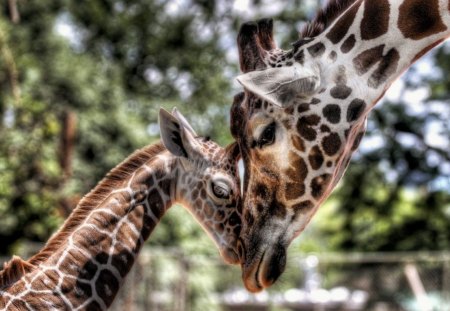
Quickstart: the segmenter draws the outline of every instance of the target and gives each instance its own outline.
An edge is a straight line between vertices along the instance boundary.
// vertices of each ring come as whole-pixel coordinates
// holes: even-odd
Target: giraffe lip
[[[261,277],[262,277],[261,273],[263,265],[265,255],[266,251],[265,250],[257,262],[253,261],[253,264],[242,264],[243,274],[243,281],[246,288],[249,292],[256,293],[262,291],[264,288],[261,281]]]
[[[264,251],[258,264],[257,269],[255,275],[255,281],[257,286],[261,289],[265,287],[261,284],[260,280],[261,274],[261,268],[262,264],[264,261],[264,257],[266,253],[266,251]]]
[[[261,291],[265,288],[267,288],[273,285],[285,270],[286,260],[286,247],[280,244],[278,244],[266,248],[260,257],[250,261],[250,263],[243,265],[243,278],[244,284],[248,291],[256,293]]]

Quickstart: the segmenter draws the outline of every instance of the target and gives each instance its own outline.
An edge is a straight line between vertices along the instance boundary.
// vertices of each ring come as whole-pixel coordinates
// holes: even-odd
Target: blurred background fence
[[[450,252],[360,253],[334,253],[310,254],[292,253],[289,262],[286,273],[279,282],[270,290],[256,295],[250,294],[242,287],[239,268],[223,264],[216,257],[198,256],[187,256],[179,249],[155,248],[157,249],[144,248],[136,264],[130,273],[111,310],[118,311],[142,311],[146,310],[159,311],[190,311],[208,310],[240,311],[273,310],[324,311],[328,310],[403,311],[443,311],[450,310]]]

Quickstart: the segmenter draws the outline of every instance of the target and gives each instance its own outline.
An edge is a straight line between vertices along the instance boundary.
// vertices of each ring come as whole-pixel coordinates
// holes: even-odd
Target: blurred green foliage
[[[272,10],[273,2],[260,0],[250,1],[252,12],[237,12],[232,10],[233,2],[193,0],[178,1],[142,0],[127,1],[115,0],[85,1],[63,0],[18,1],[19,23],[11,22],[10,9],[5,1],[0,17],[0,254],[12,253],[17,244],[27,240],[44,242],[63,220],[63,205],[75,201],[90,190],[108,171],[134,150],[158,139],[157,112],[160,107],[170,108],[176,106],[187,115],[199,132],[223,144],[232,141],[228,129],[228,111],[234,91],[240,90],[233,82],[238,70],[235,40],[238,27],[243,21],[271,15],[275,20],[275,36],[284,49],[294,42],[303,20],[310,17],[318,6],[316,1],[290,0]],[[398,101],[386,100],[371,114],[367,136],[341,184],[295,247],[304,251],[347,250],[372,251],[450,249],[450,168],[449,149],[450,81],[445,73],[450,71],[450,49],[444,45],[427,60],[433,66],[432,74],[425,73],[418,67],[408,72],[404,79],[403,94],[424,88],[429,91],[423,100],[413,103],[400,96]],[[166,216],[150,240],[151,245],[182,246],[189,253],[217,254],[211,243],[187,213],[177,207]],[[63,124],[64,116],[69,112],[76,116],[76,135],[71,164],[72,175],[66,176],[61,164]],[[439,143],[431,133],[441,131]]]

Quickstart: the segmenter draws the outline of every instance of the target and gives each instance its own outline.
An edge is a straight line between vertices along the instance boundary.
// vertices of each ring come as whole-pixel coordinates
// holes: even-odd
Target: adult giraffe
[[[240,202],[239,179],[236,166],[238,153],[237,144],[231,144],[225,150],[213,142],[197,135],[181,114],[175,110],[173,114],[160,110],[160,125],[163,144],[154,144],[137,151],[111,171],[79,204],[61,228],[40,252],[27,261],[14,257],[0,274],[0,310],[105,310],[110,306],[124,278],[131,268],[140,249],[168,208],[178,202],[186,206],[219,247],[222,257],[230,263],[236,263],[238,259],[235,247],[240,228],[239,206]]]
[[[240,29],[238,43],[242,75],[237,78],[246,91],[236,96],[231,111],[231,130],[239,145],[245,166],[243,216],[243,227],[239,244],[244,283],[249,291],[256,292],[272,285],[284,271],[286,260],[286,250],[290,243],[306,226],[320,205],[329,195],[343,174],[364,133],[367,115],[394,80],[415,61],[450,35],[450,0],[332,0],[303,31],[291,50],[279,50],[273,41],[271,20],[262,20],[256,23],[246,23]]]

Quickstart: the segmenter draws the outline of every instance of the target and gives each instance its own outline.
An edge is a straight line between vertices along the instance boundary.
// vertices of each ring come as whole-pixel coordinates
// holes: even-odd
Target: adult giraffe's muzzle
[[[274,245],[265,245],[259,248],[256,252],[253,252],[249,255],[245,254],[241,263],[242,271],[242,277],[244,284],[248,291],[256,293],[271,286],[280,276],[284,272],[286,264],[286,247],[278,243]]]

